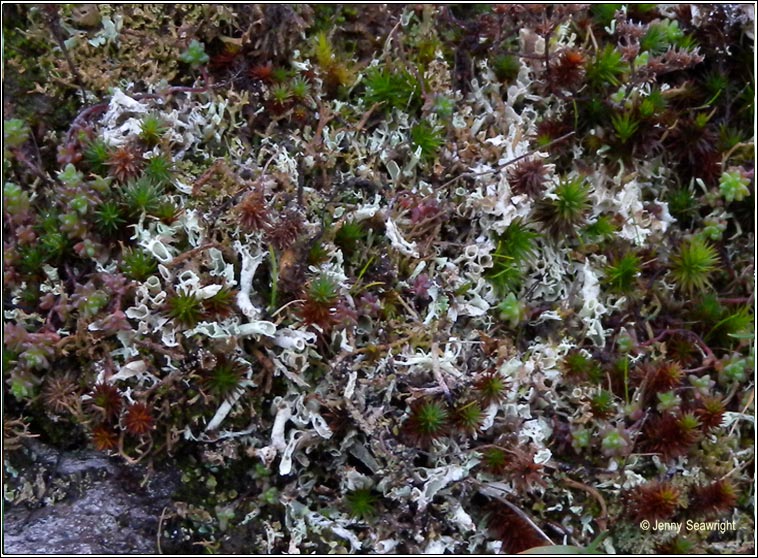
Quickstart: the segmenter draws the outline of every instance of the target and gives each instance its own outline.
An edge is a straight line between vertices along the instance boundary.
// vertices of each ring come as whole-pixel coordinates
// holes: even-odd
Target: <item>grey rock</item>
[[[6,477],[3,552],[8,554],[152,554],[158,551],[156,541],[161,512],[170,502],[178,481],[171,473],[151,473],[147,478],[145,467],[132,467],[93,451],[61,452],[31,440],[22,451],[24,455],[13,464],[13,456],[5,456]]]

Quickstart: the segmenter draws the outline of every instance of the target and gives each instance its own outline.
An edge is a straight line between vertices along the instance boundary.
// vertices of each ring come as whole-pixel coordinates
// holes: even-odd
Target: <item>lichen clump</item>
[[[746,6],[636,5],[422,6],[8,6],[3,25],[10,97],[4,113],[4,374],[7,468],[30,435],[67,447],[90,446],[123,460],[181,471],[182,484],[157,536],[163,552],[297,552],[510,553],[553,544],[612,552],[746,552],[752,549],[754,249],[754,94],[748,75],[753,59],[753,13]],[[639,522],[715,519],[737,525],[725,533],[644,531]],[[32,96],[20,96],[29,73],[38,81]]]

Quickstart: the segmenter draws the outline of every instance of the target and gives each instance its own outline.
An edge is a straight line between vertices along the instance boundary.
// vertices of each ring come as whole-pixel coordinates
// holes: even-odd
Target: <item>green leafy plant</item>
[[[182,326],[189,328],[195,327],[205,314],[202,301],[194,294],[187,291],[180,291],[170,294],[167,298],[165,304],[169,317]]]
[[[576,236],[577,228],[585,221],[586,213],[590,209],[589,187],[583,178],[563,179],[553,192],[553,197],[548,197],[535,203],[534,215],[537,220],[542,222],[543,228],[552,238],[557,239],[561,237]]]
[[[270,91],[271,99],[276,105],[284,106],[288,103],[292,96],[292,92],[288,84],[284,83],[278,83],[273,86]]]
[[[628,65],[623,60],[622,54],[612,45],[606,45],[603,49],[597,53],[594,59],[589,62],[586,77],[593,87],[601,89],[609,85],[616,86],[620,84],[622,76],[628,71]]]
[[[204,373],[202,377],[202,383],[203,389],[218,400],[223,400],[230,396],[240,387],[246,368],[243,364],[239,362],[233,357],[229,357],[224,355],[216,356],[216,364],[211,370]]]
[[[474,387],[477,394],[481,401],[483,406],[504,401],[508,386],[506,379],[501,374],[494,373],[487,373],[477,380]]]
[[[450,426],[450,414],[444,403],[433,399],[425,399],[419,401],[412,405],[409,416],[404,425],[404,429],[406,434],[411,441],[423,447],[427,447],[435,440],[448,435]]]
[[[203,43],[193,39],[185,51],[180,55],[179,59],[183,62],[190,65],[193,69],[197,69],[209,62],[209,57],[205,51],[205,46]]]
[[[679,26],[677,21],[664,20],[650,24],[646,33],[640,40],[640,47],[642,51],[648,51],[652,54],[658,55],[666,51],[670,46],[677,45],[683,40],[685,36]]]
[[[25,143],[28,138],[29,132],[28,128],[25,122],[21,119],[13,118],[14,119],[4,120],[3,125],[3,137],[4,149],[10,149],[19,147]]]
[[[630,252],[612,262],[612,263],[605,267],[605,275],[604,282],[609,286],[611,290],[622,293],[628,293],[634,290],[637,278],[641,269],[641,262],[639,257]]]
[[[357,251],[359,244],[366,238],[366,231],[362,223],[354,221],[347,221],[338,230],[335,236],[335,244],[340,247],[347,258],[349,258]]]
[[[421,158],[425,160],[430,160],[434,158],[444,141],[442,133],[443,128],[439,126],[433,126],[426,121],[422,121],[411,128],[410,135],[413,145],[414,152],[417,148],[421,148]]]
[[[169,158],[162,155],[158,155],[149,159],[144,170],[145,176],[158,186],[162,187],[171,181],[172,174],[172,169],[173,165]]]
[[[642,99],[639,106],[639,114],[644,118],[650,118],[661,114],[666,109],[667,101],[659,89],[653,89],[647,96]]]
[[[498,80],[508,83],[511,82],[517,78],[521,67],[521,64],[517,56],[506,54],[502,54],[496,56],[492,61],[492,68]]]
[[[298,76],[291,81],[289,87],[292,97],[298,100],[302,100],[306,98],[310,91],[310,85],[304,77]]]
[[[622,144],[625,144],[636,134],[639,127],[639,123],[630,112],[625,112],[620,114],[614,114],[611,119],[612,125],[618,138]]]
[[[379,499],[377,495],[369,488],[359,488],[348,493],[345,497],[345,503],[348,512],[351,516],[365,520],[369,520],[377,515],[377,506]]]
[[[521,220],[514,220],[497,239],[496,249],[492,253],[493,266],[485,272],[485,276],[502,295],[506,295],[510,291],[515,291],[521,283],[523,262],[533,255],[536,248],[535,241],[538,235],[527,227]]]
[[[749,187],[750,182],[748,178],[743,175],[739,170],[730,170],[722,173],[719,182],[719,189],[722,196],[727,202],[741,201],[751,194]]]
[[[233,290],[225,285],[213,295],[203,300],[203,307],[207,313],[218,318],[226,316],[231,313],[235,298],[235,294]]]
[[[585,236],[594,241],[605,241],[614,238],[617,231],[617,227],[607,215],[601,215],[596,218],[595,222],[590,224],[585,227],[583,232]]]
[[[130,278],[139,281],[143,281],[157,272],[157,261],[151,255],[140,249],[135,249],[127,248],[122,255],[122,260],[119,266],[123,273]]]
[[[453,414],[453,421],[456,427],[461,431],[468,434],[477,432],[481,426],[482,422],[484,418],[484,414],[481,407],[477,401],[471,401],[455,408]]]
[[[125,205],[130,216],[137,217],[143,212],[150,214],[156,210],[160,204],[163,187],[155,183],[149,176],[144,176],[136,181],[131,182],[122,190]]]
[[[670,191],[667,196],[667,202],[671,215],[686,224],[690,223],[696,215],[699,207],[699,202],[694,192],[690,188],[684,187],[680,187]]]
[[[682,243],[678,251],[671,259],[671,271],[674,278],[683,291],[691,293],[695,291],[701,291],[710,286],[709,277],[716,268],[718,261],[718,256],[715,249],[710,244],[698,237],[694,237],[690,240]]]
[[[89,166],[92,172],[104,176],[108,173],[108,162],[111,156],[111,150],[107,144],[101,139],[98,138],[88,143],[84,150],[83,157],[86,162]]]
[[[412,110],[420,106],[420,88],[416,79],[406,70],[398,70],[392,71],[385,66],[369,68],[365,77],[365,100],[369,106],[375,103],[383,103],[386,110],[394,108],[405,110],[407,106]]]
[[[140,132],[139,137],[143,142],[149,146],[153,146],[158,144],[168,129],[168,127],[160,117],[155,114],[149,114],[144,116],[140,126]]]
[[[116,201],[109,200],[102,203],[95,212],[95,223],[97,227],[103,234],[110,235],[115,234],[126,221],[122,218],[121,207]]]

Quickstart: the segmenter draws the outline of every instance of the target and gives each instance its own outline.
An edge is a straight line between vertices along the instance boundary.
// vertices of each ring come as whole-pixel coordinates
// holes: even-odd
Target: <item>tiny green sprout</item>
[[[688,375],[688,380],[693,389],[701,395],[704,396],[709,396],[711,390],[716,383],[712,380],[711,381],[710,375],[705,375],[700,377],[693,374]]]
[[[730,82],[729,77],[726,73],[716,70],[707,72],[703,76],[703,86],[711,97],[712,101],[726,89],[729,87]]]
[[[636,133],[639,127],[639,122],[634,118],[630,112],[625,112],[621,114],[614,114],[611,119],[612,125],[619,140],[624,144],[628,142]]]
[[[157,204],[153,211],[151,211],[151,215],[168,224],[173,223],[177,218],[180,211],[172,201],[168,200],[163,200]]]
[[[162,186],[170,182],[172,173],[172,163],[169,158],[162,155],[157,155],[149,160],[145,169],[145,175],[157,185]]]
[[[553,198],[546,198],[535,203],[534,215],[537,220],[541,222],[546,232],[555,239],[576,234],[576,228],[584,222],[586,213],[590,207],[589,187],[582,178],[563,179],[553,192]]]
[[[292,95],[292,91],[288,85],[284,83],[279,83],[271,86],[270,92],[271,100],[277,104],[281,105],[285,105]]]
[[[613,4],[600,3],[596,4],[592,4],[590,9],[593,19],[599,24],[606,27],[614,19],[616,11],[622,9],[622,4]]]
[[[644,118],[649,118],[658,115],[666,109],[667,102],[660,90],[655,89],[641,101],[639,108],[640,115]]]
[[[613,408],[613,394],[606,390],[600,389],[590,397],[590,406],[595,417],[602,418],[609,416]]]
[[[678,251],[672,258],[671,273],[682,290],[690,293],[704,290],[710,286],[709,276],[716,268],[719,259],[716,251],[710,244],[698,237],[695,237],[681,245]]]
[[[122,261],[119,266],[122,272],[129,278],[139,281],[144,281],[150,276],[157,272],[157,261],[151,255],[140,249],[129,249],[124,250],[122,257]]]
[[[332,46],[328,36],[326,32],[322,31],[316,35],[314,42],[314,54],[317,64],[322,68],[328,68],[332,63],[334,59],[334,54]]]
[[[15,399],[19,401],[23,401],[29,399],[34,395],[35,389],[35,382],[24,376],[14,375],[11,377],[10,390]],[[33,376],[30,373],[29,376]]]
[[[709,113],[703,112],[699,112],[695,117],[693,122],[696,128],[702,129],[708,124],[712,115]]]
[[[144,176],[136,181],[130,182],[123,190],[124,201],[130,216],[137,217],[143,212],[150,214],[157,209],[163,191],[162,187],[154,182],[148,176]]]
[[[679,417],[678,424],[681,429],[685,434],[694,432],[698,430],[701,426],[700,421],[693,411],[689,411],[684,413]]]
[[[637,278],[640,272],[640,258],[631,253],[627,253],[622,257],[605,267],[605,277],[604,281],[613,291],[621,293],[628,293],[634,290]]]
[[[385,66],[375,66],[368,70],[365,77],[365,99],[368,106],[378,103],[384,103],[384,109],[389,111],[393,108],[401,109],[410,108],[418,108],[420,104],[420,90],[417,80],[406,70],[391,71]]]
[[[618,229],[607,215],[600,215],[594,222],[586,226],[584,230],[584,234],[591,239],[596,239],[600,241],[608,240],[614,238]]]
[[[68,202],[68,209],[77,213],[80,215],[85,215],[87,212],[90,203],[88,199],[84,194],[78,193],[73,196]]]
[[[664,20],[662,21],[653,23],[649,25],[647,32],[640,40],[640,46],[641,50],[650,52],[655,55],[661,54],[666,51],[669,47],[678,43],[684,36],[684,34],[678,25],[677,21]]]
[[[121,210],[118,204],[113,201],[104,201],[95,212],[95,223],[98,229],[104,234],[109,235],[115,234],[125,222],[121,215]]]
[[[613,428],[604,433],[601,440],[601,452],[607,457],[621,456],[625,454],[630,444],[629,440],[624,435],[618,428]]]
[[[498,304],[497,308],[500,319],[508,323],[511,327],[515,327],[525,318],[525,309],[523,303],[511,292]]]
[[[719,320],[704,337],[704,342],[721,347],[728,347],[742,340],[752,339],[754,330],[754,315],[751,306],[744,306],[732,312],[722,310]]]
[[[417,148],[421,148],[421,158],[425,160],[433,160],[444,141],[442,133],[444,128],[437,126],[433,126],[426,121],[422,121],[411,128],[410,133],[414,152]]]
[[[747,360],[737,356],[735,356],[726,361],[719,373],[719,379],[721,384],[725,385],[729,385],[742,382],[747,378],[747,374],[748,364]]]
[[[52,258],[56,258],[62,256],[68,247],[69,243],[67,237],[59,231],[46,231],[40,238],[40,243],[45,252]]]
[[[411,440],[416,443],[422,446],[428,446],[433,441],[446,435],[449,429],[449,413],[444,403],[431,399],[426,399],[414,404],[411,409],[410,414],[404,425],[405,430]]]
[[[168,127],[160,117],[154,114],[149,114],[144,116],[140,126],[140,132],[139,137],[143,142],[149,146],[153,146],[159,143],[162,137],[168,129]]]
[[[667,392],[657,393],[658,402],[656,409],[661,413],[673,411],[679,408],[681,403],[681,399],[674,391],[669,391]]]
[[[590,430],[584,427],[580,427],[574,430],[573,430],[571,435],[572,439],[571,444],[575,451],[578,451],[589,447],[591,442],[592,434]]]
[[[79,311],[82,316],[86,318],[90,318],[94,316],[103,308],[107,305],[109,298],[105,292],[99,290],[92,293],[85,299],[82,302],[79,306]]]
[[[58,173],[58,179],[63,183],[68,186],[77,186],[81,184],[83,179],[83,174],[77,170],[74,164],[68,163],[64,169]]]
[[[16,148],[24,144],[28,138],[29,132],[28,128],[23,120],[14,118],[8,120],[4,120],[3,125],[3,139],[4,149],[11,149]]]
[[[456,407],[454,411],[454,420],[455,424],[460,431],[471,434],[477,432],[481,426],[484,418],[484,414],[479,403],[475,401],[471,401],[461,406]]]
[[[602,368],[598,362],[577,349],[572,349],[565,356],[562,363],[562,368],[565,374],[569,377],[577,379],[585,378],[589,381],[594,384],[598,383],[602,377]]]
[[[727,227],[726,219],[722,216],[717,214],[712,214],[704,218],[702,236],[707,239],[713,241],[718,241],[722,239],[723,234]]]
[[[351,516],[365,520],[372,519],[377,513],[378,496],[369,488],[359,488],[348,493],[345,497],[345,502],[348,512]]]
[[[8,182],[4,184],[3,206],[5,211],[12,215],[20,214],[29,209],[30,201],[28,194],[18,185],[14,183]]]
[[[484,406],[504,400],[505,398],[508,386],[506,381],[500,374],[494,373],[488,373],[475,382],[475,389]]]
[[[514,291],[519,287],[522,277],[521,271],[523,264],[535,252],[535,241],[538,235],[527,227],[521,220],[514,220],[497,239],[496,249],[492,252],[492,267],[486,271],[485,276],[503,296],[510,291]]]
[[[698,200],[694,192],[689,188],[685,187],[681,187],[670,191],[667,196],[667,200],[669,211],[676,219],[686,224],[690,222],[696,215],[698,210],[699,204]]]
[[[203,43],[193,39],[190,43],[186,51],[183,52],[179,57],[181,61],[190,65],[194,69],[196,69],[203,65],[208,63],[209,57],[205,51],[205,46]]]
[[[108,163],[111,153],[109,146],[101,139],[95,139],[86,146],[84,150],[83,157],[86,162],[93,173],[100,175],[106,175],[108,172]]]
[[[210,297],[206,298],[203,302],[204,308],[208,314],[218,317],[223,317],[230,313],[230,312],[235,300],[235,295],[233,290],[227,286],[225,284],[217,293]]]
[[[298,76],[292,80],[289,87],[292,97],[298,100],[302,100],[306,98],[310,91],[310,85],[306,79],[302,76]]]
[[[24,246],[18,249],[18,265],[21,271],[32,274],[38,272],[47,261],[47,256],[42,246],[38,244],[33,244],[35,245]]]
[[[202,382],[204,389],[217,399],[223,400],[230,396],[239,388],[245,372],[246,367],[231,357],[219,356],[215,367],[203,375]]]
[[[521,64],[517,56],[505,54],[502,54],[495,57],[492,61],[492,69],[495,75],[500,82],[509,83],[515,80],[520,72]]]
[[[273,486],[270,487],[260,495],[260,499],[264,504],[273,505],[279,504],[280,500],[279,493],[277,487]]]
[[[46,350],[42,347],[32,346],[25,351],[20,355],[20,359],[28,369],[46,369],[50,367],[50,363],[46,354]]]
[[[603,88],[609,85],[618,86],[622,76],[628,69],[628,65],[624,61],[621,52],[617,50],[614,46],[609,44],[601,51],[596,54],[595,59],[591,61],[587,69],[587,79],[594,88]]]
[[[204,314],[203,303],[196,295],[186,291],[180,291],[169,296],[166,300],[166,306],[169,317],[182,326],[190,328],[194,327],[203,318]]]
[[[666,553],[677,555],[695,555],[696,542],[678,535],[667,543],[666,548]]]
[[[271,78],[274,83],[284,84],[289,81],[292,75],[292,71],[286,67],[277,66],[272,69],[271,74]]]
[[[434,102],[432,110],[442,119],[448,119],[453,115],[455,107],[455,102],[454,100],[442,95],[438,95],[434,97]]]
[[[498,474],[505,470],[508,463],[508,458],[505,451],[503,449],[495,447],[488,447],[482,453],[482,460],[481,462],[486,469],[491,473]]]
[[[82,226],[82,221],[79,214],[75,212],[68,213],[65,213],[59,216],[60,226],[60,230],[64,232],[73,238],[78,235]]]
[[[332,278],[325,274],[322,274],[313,280],[310,285],[308,291],[308,298],[317,303],[325,305],[330,305],[335,302],[339,294],[339,285]]]
[[[719,128],[719,150],[723,152],[727,152],[734,147],[743,141],[743,133],[737,128],[722,124]]]
[[[740,171],[736,170],[725,171],[720,177],[719,186],[720,192],[723,198],[728,202],[741,201],[750,195],[749,184],[749,180]]]
[[[366,236],[366,232],[362,223],[355,221],[348,221],[342,225],[335,235],[335,243],[343,252],[346,257],[351,257],[357,250],[359,245]]]

